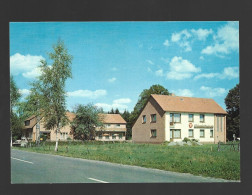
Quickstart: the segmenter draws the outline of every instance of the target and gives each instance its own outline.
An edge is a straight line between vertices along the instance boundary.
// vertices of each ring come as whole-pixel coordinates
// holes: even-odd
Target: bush
[[[73,140],[69,137],[68,136],[67,141],[71,141]]]
[[[187,142],[185,143],[190,142],[192,141],[188,138],[186,136],[183,140],[183,142]]]

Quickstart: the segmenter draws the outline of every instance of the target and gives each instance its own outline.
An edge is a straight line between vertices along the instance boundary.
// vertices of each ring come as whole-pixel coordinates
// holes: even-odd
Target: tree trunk
[[[57,125],[56,134],[56,139],[55,152],[59,151],[58,150],[58,137],[57,133],[58,135],[59,125]]]

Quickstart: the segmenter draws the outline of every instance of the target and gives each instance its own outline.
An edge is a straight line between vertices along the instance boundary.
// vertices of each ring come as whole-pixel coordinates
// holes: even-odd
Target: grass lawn
[[[167,144],[145,144],[123,143],[111,143],[93,142],[87,143],[65,142],[59,142],[59,148],[58,152],[54,152],[54,147],[55,143],[51,143],[47,142],[45,146],[24,148],[17,148],[23,150],[44,153],[55,154],[64,156],[105,161],[116,163],[131,165],[135,165],[143,167],[153,168],[170,171],[186,173],[211,177],[220,178],[231,180],[240,180],[240,153],[236,151],[231,151],[228,149],[218,152],[217,149],[217,145],[211,144],[199,146],[167,146]]]

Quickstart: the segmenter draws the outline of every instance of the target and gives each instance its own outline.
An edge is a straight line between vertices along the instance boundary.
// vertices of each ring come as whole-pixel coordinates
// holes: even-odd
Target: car
[[[14,146],[21,146],[21,140],[17,140],[11,144]]]

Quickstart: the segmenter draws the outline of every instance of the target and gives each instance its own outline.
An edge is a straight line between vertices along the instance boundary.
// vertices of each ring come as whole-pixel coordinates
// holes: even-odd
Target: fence
[[[239,153],[240,149],[240,142],[237,143],[237,142],[226,143],[218,142],[218,151],[221,151],[229,149],[231,151],[238,151]]]

